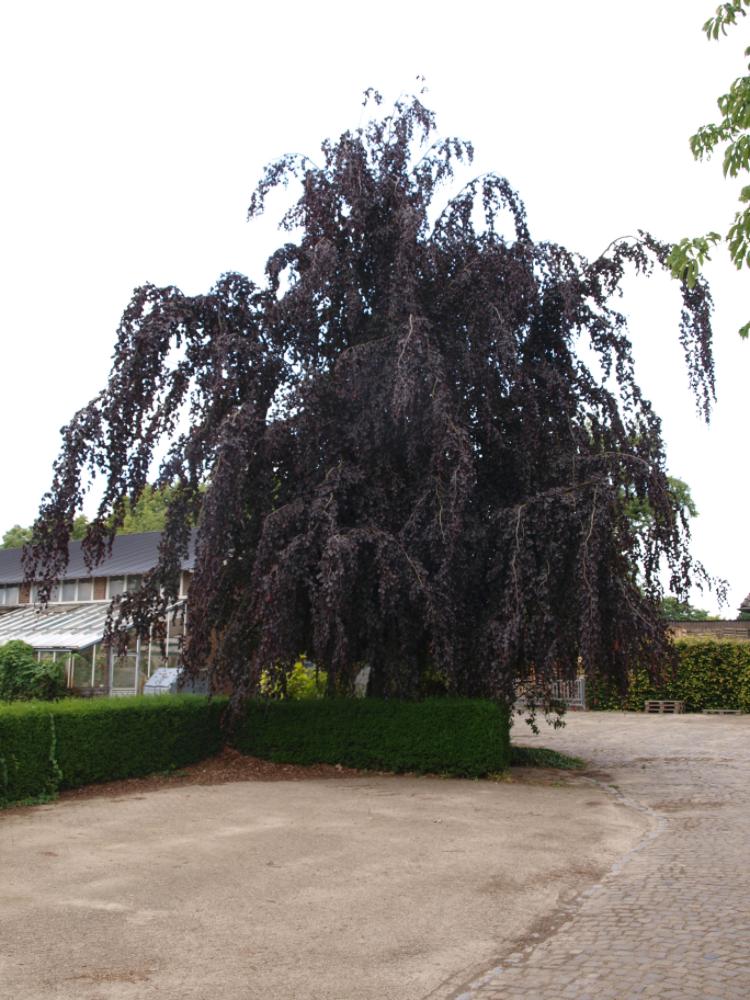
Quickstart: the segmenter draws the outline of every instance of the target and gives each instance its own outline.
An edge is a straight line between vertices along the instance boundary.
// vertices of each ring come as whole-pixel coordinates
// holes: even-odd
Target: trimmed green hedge
[[[204,758],[218,751],[221,745],[220,717],[227,700],[188,695],[166,696],[99,700],[68,700],[56,703],[31,703],[0,706],[0,805],[29,798],[51,794],[61,789],[97,782],[137,776],[182,766]]]
[[[0,806],[28,798],[53,794],[59,786],[59,770],[55,765],[56,729],[50,709],[54,706],[40,703],[18,703],[0,706]]]
[[[678,658],[676,667],[668,670],[660,684],[654,684],[644,671],[635,671],[631,676],[628,690],[625,696],[603,680],[595,678],[587,682],[587,703],[591,709],[618,709],[642,711],[646,699],[679,700],[684,702],[687,711],[700,711],[705,708],[726,708],[750,711],[750,643],[727,640],[699,639],[684,639],[674,643]]]
[[[227,699],[183,695],[0,705],[0,805],[52,795],[60,789],[163,771],[195,762],[218,752],[223,742],[221,715]],[[276,761],[306,764],[324,762],[371,769],[444,773],[476,777],[509,767],[509,714],[506,708],[488,701],[440,698],[414,702],[355,699],[250,702],[234,734],[234,745],[245,753]]]
[[[504,770],[510,765],[509,714],[505,707],[491,701],[445,698],[437,698],[416,702],[390,700],[341,698],[312,701],[249,702],[245,718],[234,733],[234,746],[244,753],[278,762],[303,764],[326,763],[368,769],[441,773],[474,777]]]

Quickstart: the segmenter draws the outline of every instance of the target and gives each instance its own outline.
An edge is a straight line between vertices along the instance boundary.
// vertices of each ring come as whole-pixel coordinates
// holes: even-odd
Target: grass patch
[[[510,767],[536,767],[566,770],[580,770],[586,768],[586,763],[583,759],[543,747],[526,747],[511,745],[510,750]]]
[[[6,802],[0,799],[0,811],[13,808],[37,806],[57,801],[59,797],[58,792],[45,792],[37,795],[31,796],[10,802]]]

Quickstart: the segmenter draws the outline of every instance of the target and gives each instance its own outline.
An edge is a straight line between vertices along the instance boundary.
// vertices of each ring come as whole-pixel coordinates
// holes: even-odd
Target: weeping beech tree
[[[668,483],[659,420],[638,386],[624,317],[611,304],[627,268],[643,273],[665,263],[669,248],[645,234],[615,242],[593,263],[557,244],[533,242],[519,196],[501,176],[481,176],[439,206],[437,192],[473,154],[469,142],[435,139],[434,115],[415,97],[322,147],[322,163],[288,155],[266,169],[250,203],[250,218],[262,212],[269,192],[294,180],[302,190],[281,221],[290,239],[269,257],[262,285],[236,273],[225,274],[205,296],[146,285],[136,290],[120,321],[109,384],[63,428],[63,445],[25,557],[27,574],[49,586],[64,574],[72,524],[93,476],[103,479],[103,499],[82,544],[92,567],[105,557],[119,523],[149,484],[171,488],[158,565],[111,612],[112,635],[127,623],[145,635],[178,597],[180,563],[195,532],[195,570],[188,598],[189,635],[183,653],[188,673],[207,667],[214,689],[230,686],[238,699],[257,692],[261,670],[283,679],[303,651],[327,672],[329,693],[348,692],[361,665],[370,664],[370,694],[413,698],[436,676],[452,694],[507,697],[516,679],[574,676],[581,664],[622,682],[631,664],[656,665],[668,646],[661,610],[660,564],[669,566],[671,592],[683,596],[700,569],[689,556],[687,520]],[[701,281],[684,290],[680,335],[697,404],[707,416],[713,393],[709,293]],[[629,516],[634,504],[651,512],[645,520]]]

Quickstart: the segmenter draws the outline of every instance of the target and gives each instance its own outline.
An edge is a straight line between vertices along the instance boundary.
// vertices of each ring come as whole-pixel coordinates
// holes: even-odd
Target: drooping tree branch
[[[687,523],[669,488],[659,419],[637,385],[625,319],[611,304],[628,266],[641,273],[666,262],[667,248],[646,234],[614,244],[593,263],[555,244],[532,242],[521,200],[503,178],[489,175],[470,182],[437,213],[432,208],[439,189],[472,157],[471,144],[455,139],[434,142],[435,118],[418,99],[399,102],[391,113],[323,145],[321,166],[304,157],[287,157],[268,167],[251,201],[250,215],[263,210],[268,192],[293,179],[302,190],[282,221],[292,238],[269,258],[263,287],[228,273],[203,297],[147,286],[137,290],[121,321],[109,385],[69,424],[26,558],[27,574],[50,585],[64,573],[71,524],[91,473],[103,476],[105,494],[83,544],[92,565],[104,557],[128,501],[135,502],[147,483],[157,453],[168,444],[156,481],[174,487],[157,566],[114,610],[113,628],[129,623],[145,635],[178,594],[180,563],[196,530],[196,561],[188,608],[190,631],[183,655],[189,672],[208,667],[214,686],[231,685],[239,697],[256,692],[262,669],[289,670],[302,650],[327,671],[330,692],[348,692],[362,662],[371,665],[371,691],[388,696],[418,696],[428,675],[461,694],[510,696],[516,678],[574,675],[580,663],[621,680],[632,663],[656,664],[668,644],[660,609],[660,566],[669,566],[672,592],[684,595],[699,570],[689,556]],[[709,291],[700,282],[685,293],[681,338],[696,399],[707,415],[713,394]],[[648,504],[649,520],[636,525],[628,513],[633,500]],[[594,351],[600,372],[586,364],[576,346],[582,339]]]

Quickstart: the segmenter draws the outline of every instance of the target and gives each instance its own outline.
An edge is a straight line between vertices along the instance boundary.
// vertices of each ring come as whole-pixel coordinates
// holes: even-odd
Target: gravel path
[[[750,818],[750,717],[687,716],[652,716],[618,713],[574,713],[563,731],[544,730],[538,738],[515,728],[514,743],[542,745],[584,757],[599,773],[597,779],[652,816],[653,830],[606,878],[558,915],[546,938],[504,958],[501,964],[457,994],[464,1000],[623,1000],[647,997],[681,1000],[746,1000],[750,995],[750,868],[748,861]]]

